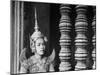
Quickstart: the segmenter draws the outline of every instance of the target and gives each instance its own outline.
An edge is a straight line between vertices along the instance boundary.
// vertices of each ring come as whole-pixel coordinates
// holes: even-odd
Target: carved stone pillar
[[[64,5],[66,4],[62,5],[61,4],[60,9],[61,17],[59,27],[61,34],[60,40],[59,40],[61,48],[59,55],[60,60],[61,62],[59,68],[60,71],[64,71],[71,70],[71,61],[70,63],[71,57],[71,48],[70,50],[71,41],[70,35],[71,29],[70,15],[69,17],[70,14],[70,11],[71,9],[69,5]]]
[[[24,32],[23,31],[24,27],[23,29],[24,25],[23,27],[24,13],[23,15],[24,11],[24,2],[16,1],[12,1],[11,4],[12,4],[11,9],[11,18],[12,16],[11,22],[12,20],[11,25],[11,70],[10,68],[11,74],[18,74],[19,72],[19,67],[20,63],[19,65],[19,60],[20,50],[22,49],[23,45],[23,37],[24,39],[23,34]]]
[[[75,70],[84,70],[85,68],[85,71],[87,67],[86,64],[86,60],[88,55],[87,48],[88,40],[86,35],[88,23],[87,24],[87,19],[86,14],[87,10],[86,9],[87,7],[82,5],[78,5],[77,7],[76,5],[76,12],[77,14],[75,22],[75,29],[76,33],[75,44],[76,48],[75,46],[75,59],[76,61]]]
[[[93,23],[92,21],[92,26],[94,33],[93,38],[92,36],[93,48],[92,54],[93,60],[94,61],[93,64],[92,68],[95,69],[96,67],[96,7],[93,7],[94,14]]]

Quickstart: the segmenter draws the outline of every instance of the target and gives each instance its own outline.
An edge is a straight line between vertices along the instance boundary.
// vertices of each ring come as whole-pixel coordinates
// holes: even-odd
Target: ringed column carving
[[[92,38],[93,48],[92,54],[93,60],[93,64],[92,68],[95,69],[96,67],[96,7],[93,7],[94,16],[93,19],[92,26],[94,34]]]
[[[87,48],[88,42],[87,35],[86,37],[87,27],[88,25],[86,13],[87,11],[87,7],[83,5],[79,5],[75,7],[76,9],[76,14],[77,14],[75,22],[75,29],[76,33],[75,44],[76,48],[75,46],[75,59],[76,61],[75,70],[86,70],[87,66],[86,65],[86,61],[88,54]]]
[[[59,66],[59,70],[62,71],[64,71],[71,70],[72,66],[71,68],[71,61],[70,63],[71,57],[71,51],[70,47],[71,43],[71,39],[70,35],[71,29],[70,13],[71,7],[68,5],[63,4],[63,5],[60,6],[60,10],[61,16],[59,27],[61,35],[59,42],[60,42],[61,49],[59,55],[60,60],[61,62]]]

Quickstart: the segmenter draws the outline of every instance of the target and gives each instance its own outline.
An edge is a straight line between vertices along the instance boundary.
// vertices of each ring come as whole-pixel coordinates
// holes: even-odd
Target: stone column
[[[59,55],[60,60],[61,62],[59,68],[60,71],[64,71],[71,70],[72,66],[71,68],[71,61],[70,63],[71,59],[71,47],[70,49],[71,41],[70,33],[71,31],[71,27],[70,14],[71,7],[68,5],[63,4],[63,5],[60,6],[60,10],[61,16],[59,27],[61,34],[60,40],[59,40],[61,48]]]
[[[88,54],[87,50],[88,40],[86,35],[88,23],[87,22],[87,18],[86,14],[87,10],[87,7],[83,5],[79,5],[75,7],[76,9],[76,14],[77,14],[75,22],[75,30],[76,34],[75,43],[76,48],[75,46],[75,59],[76,61],[75,70],[86,70],[87,66],[86,65],[86,61]]]
[[[92,26],[94,33],[93,38],[92,36],[93,48],[92,54],[93,60],[93,64],[92,68],[95,69],[96,67],[96,7],[93,7],[94,15],[93,19]]]
[[[18,74],[19,72],[19,58],[21,47],[23,47],[23,4],[24,6],[23,2],[17,1],[13,1],[11,2],[13,6],[14,7],[10,7],[12,8],[11,12],[12,11],[11,17],[12,17],[11,21],[13,21],[11,24],[11,74]]]

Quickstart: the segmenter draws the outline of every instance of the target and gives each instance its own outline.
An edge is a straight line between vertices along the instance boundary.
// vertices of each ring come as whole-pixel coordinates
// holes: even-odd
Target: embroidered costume
[[[53,61],[50,61],[52,60],[48,57],[45,57],[41,60],[40,60],[34,55],[35,56],[31,56],[28,60],[24,60],[21,64],[20,74],[21,73],[30,73],[41,72],[45,72],[54,71],[54,66]]]

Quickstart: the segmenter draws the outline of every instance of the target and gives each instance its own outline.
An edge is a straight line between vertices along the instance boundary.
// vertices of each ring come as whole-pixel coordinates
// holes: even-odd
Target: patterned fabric
[[[46,72],[50,71],[51,68],[51,71],[55,71],[54,70],[53,64],[50,58],[49,57],[45,57],[41,60],[40,60],[34,56],[30,57],[27,61],[26,59],[25,61],[21,63],[21,66],[20,73],[31,73],[42,72]],[[53,66],[50,66],[51,65]]]

